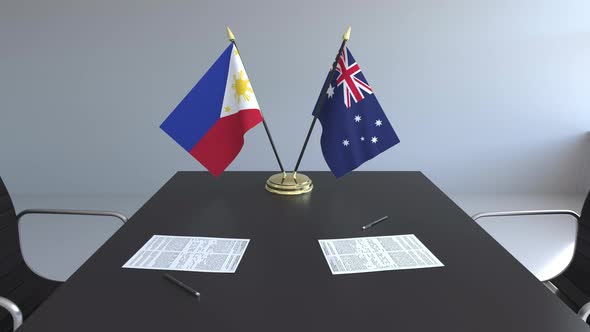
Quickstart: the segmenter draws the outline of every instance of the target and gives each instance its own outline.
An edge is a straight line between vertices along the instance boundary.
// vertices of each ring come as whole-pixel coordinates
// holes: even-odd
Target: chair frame
[[[472,220],[476,221],[481,218],[492,217],[526,216],[555,215],[570,215],[576,219],[576,226],[574,242],[574,248],[576,247],[580,218],[579,214],[571,210],[560,209],[562,210],[521,210],[509,211],[487,212],[478,213],[472,216]],[[552,277],[546,280],[540,280],[555,294],[557,294],[558,290],[550,281],[564,273],[568,269],[572,262],[574,257],[572,256],[570,260],[564,269]],[[586,322],[590,314],[590,301],[582,306],[578,312],[578,315]]]
[[[20,220],[26,215],[34,214],[49,215],[66,215],[89,216],[113,217],[120,220],[123,224],[127,222],[128,218],[122,214],[117,212],[111,211],[87,210],[57,209],[25,209],[16,216],[18,227],[20,231]],[[0,308],[3,308],[9,312],[13,320],[14,332],[23,324],[23,315],[21,310],[15,303],[4,297],[0,297]]]
[[[0,307],[4,308],[9,312],[12,317],[13,321],[13,326],[14,326],[13,330],[15,331],[19,328],[23,321],[23,316],[22,312],[18,306],[13,302],[4,297],[0,297]]]

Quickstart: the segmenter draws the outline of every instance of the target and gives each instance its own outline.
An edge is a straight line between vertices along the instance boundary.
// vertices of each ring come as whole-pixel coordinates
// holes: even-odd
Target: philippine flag
[[[236,48],[232,42],[207,72],[162,124],[160,128],[164,131],[196,159],[215,176],[219,176],[236,157],[243,147],[245,133],[263,120],[258,103],[240,57]]]

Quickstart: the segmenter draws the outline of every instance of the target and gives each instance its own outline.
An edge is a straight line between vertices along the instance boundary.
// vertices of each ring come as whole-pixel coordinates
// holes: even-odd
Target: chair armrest
[[[520,211],[509,211],[489,212],[485,212],[474,214],[471,219],[475,220],[487,217],[497,217],[512,216],[541,215],[569,215],[575,217],[579,222],[580,217],[577,213],[571,210],[522,210]]]
[[[24,216],[30,214],[40,214],[69,215],[73,215],[96,216],[113,217],[119,219],[124,223],[128,221],[127,217],[120,213],[111,211],[85,210],[56,209],[27,209],[20,212],[17,216],[17,220],[19,220]]]
[[[584,321],[587,321],[588,317],[590,314],[590,301],[580,308],[578,314]]]
[[[12,317],[13,321],[14,331],[15,331],[19,328],[23,321],[23,316],[21,311],[17,305],[13,302],[3,297],[0,297],[0,306],[8,311]]]

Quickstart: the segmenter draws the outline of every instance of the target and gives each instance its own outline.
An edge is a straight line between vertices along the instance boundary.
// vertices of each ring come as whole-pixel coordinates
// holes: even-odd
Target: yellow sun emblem
[[[249,86],[250,82],[250,81],[246,79],[244,72],[241,69],[237,78],[235,74],[234,76],[234,83],[232,87],[235,91],[235,96],[237,99],[238,103],[240,102],[240,98],[242,97],[247,101],[251,100],[250,99],[250,95],[249,97],[248,92],[253,93],[253,89]]]

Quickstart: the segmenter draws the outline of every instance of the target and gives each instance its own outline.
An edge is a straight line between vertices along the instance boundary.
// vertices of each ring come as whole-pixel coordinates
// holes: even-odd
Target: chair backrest
[[[24,261],[20,248],[18,237],[17,220],[14,208],[8,192],[1,178],[0,179],[0,295],[9,298],[19,284],[18,276],[14,272],[20,268]],[[0,331],[4,331],[12,328],[12,322],[9,313],[0,308]]]
[[[4,297],[16,303],[22,311],[25,318],[33,312],[53,291],[60,283],[55,282],[44,279],[33,273],[28,267],[25,262],[20,248],[17,219],[14,207],[9,194],[1,178],[0,179],[0,296]],[[0,332],[11,331],[13,326],[12,319],[8,312],[0,307]]]
[[[581,212],[581,218],[582,220],[586,220],[587,223],[590,223],[590,192],[589,192],[586,198],[583,206]]]
[[[572,307],[577,310],[586,303],[590,301],[590,193],[589,191],[582,208],[575,253],[572,263],[564,273],[559,277],[552,281],[558,288],[561,294]]]

